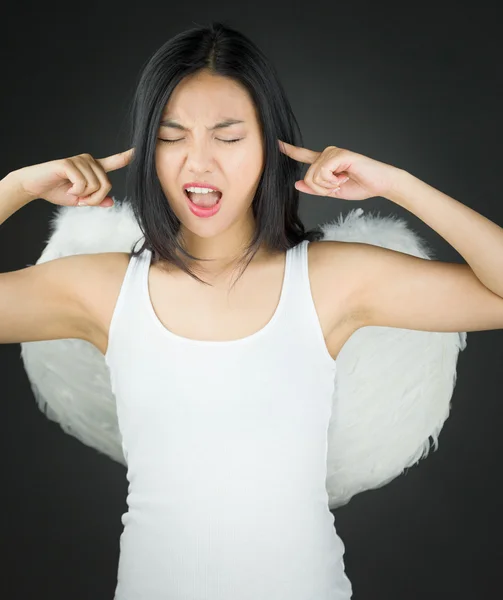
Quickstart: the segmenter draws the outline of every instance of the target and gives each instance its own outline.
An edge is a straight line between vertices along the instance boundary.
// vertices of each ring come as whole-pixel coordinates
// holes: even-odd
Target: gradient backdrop
[[[10,3],[2,10],[1,63],[0,176],[23,166],[86,152],[100,158],[126,149],[126,110],[143,64],[162,43],[180,31],[219,19],[249,35],[266,53],[278,68],[309,148],[320,151],[328,145],[342,146],[404,169],[503,226],[501,147],[502,141],[502,43],[500,25],[491,8],[478,1],[465,11],[456,3],[407,3],[402,9],[377,3],[245,3],[216,1],[209,7],[199,0],[189,3],[63,3],[59,8],[37,3]],[[469,332],[467,349],[460,354],[452,414],[441,432],[439,451],[384,488],[360,495],[335,513],[337,529],[346,546],[346,570],[353,583],[355,600],[494,599],[503,597],[501,579],[503,525],[501,515],[503,476],[499,467],[503,446],[503,331]],[[2,466],[0,497],[0,597],[12,600],[111,600],[115,587],[122,513],[126,510],[127,481],[124,468],[68,436],[37,409],[21,360],[19,344],[0,345],[1,388],[0,451]],[[35,264],[46,242],[53,205],[39,199],[17,213],[0,227],[0,273]],[[359,207],[401,216],[434,247],[438,260],[465,262],[450,245],[415,216],[381,197],[354,203],[301,194],[301,215],[308,228]],[[124,173],[110,173],[115,197],[124,197]]]

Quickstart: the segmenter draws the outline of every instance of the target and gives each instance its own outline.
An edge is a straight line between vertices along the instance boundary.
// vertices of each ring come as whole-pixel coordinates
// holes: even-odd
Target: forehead
[[[178,84],[164,108],[162,117],[168,117],[182,121],[202,120],[215,122],[223,115],[232,118],[250,120],[255,118],[255,108],[247,90],[240,84],[232,79],[206,73],[199,73],[187,77]]]

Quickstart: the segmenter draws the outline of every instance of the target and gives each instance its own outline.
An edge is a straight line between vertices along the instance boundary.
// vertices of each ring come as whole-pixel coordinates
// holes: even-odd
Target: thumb
[[[320,195],[315,191],[308,186],[303,180],[301,180],[295,182],[294,187],[299,191],[303,193],[314,195]]]
[[[98,163],[102,166],[105,172],[116,170],[124,167],[131,162],[134,155],[134,148],[129,149],[129,150],[119,153],[100,159],[96,159]]]
[[[334,189],[331,190],[327,188],[326,193],[320,193],[316,191],[310,187],[302,180],[295,182],[294,187],[301,192],[307,194],[319,196],[328,196],[335,191],[334,190]]]

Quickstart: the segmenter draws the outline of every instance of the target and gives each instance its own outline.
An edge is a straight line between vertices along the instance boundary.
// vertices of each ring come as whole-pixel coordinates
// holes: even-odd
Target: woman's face
[[[212,75],[203,71],[186,78],[176,87],[167,104],[161,118],[156,149],[156,169],[161,186],[172,209],[180,221],[185,232],[203,238],[215,237],[232,230],[234,239],[249,234],[253,229],[253,217],[251,205],[263,170],[264,155],[262,134],[253,103],[246,90],[239,84],[228,78]],[[183,186],[191,182],[207,183],[217,187],[222,193],[219,211],[210,218],[202,218],[192,213]],[[230,120],[242,121],[223,127],[212,129],[216,124]]]

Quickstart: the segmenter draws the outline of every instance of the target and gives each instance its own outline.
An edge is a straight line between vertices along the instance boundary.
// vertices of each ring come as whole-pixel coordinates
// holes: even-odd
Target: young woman
[[[0,183],[0,222],[37,197],[62,206],[111,206],[109,171],[129,165],[129,199],[144,236],[143,246],[130,252],[74,255],[0,275],[0,343],[77,338],[91,342],[105,355],[114,389],[130,484],[121,545],[116,600],[258,600],[348,600],[353,590],[344,570],[344,546],[335,530],[326,495],[326,437],[336,358],[342,346],[358,328],[371,325],[444,332],[485,330],[503,327],[503,278],[498,256],[503,255],[503,232],[497,225],[399,168],[332,145],[320,153],[304,148],[290,105],[270,63],[245,36],[219,23],[181,33],[162,46],[145,66],[135,95],[130,150],[100,160],[86,154],[25,167],[8,174]],[[358,201],[380,195],[410,210],[450,242],[469,264],[461,265],[425,260],[368,244],[319,241],[319,231],[306,232],[298,216],[299,192]],[[299,178],[301,164],[310,165],[303,181]]]

